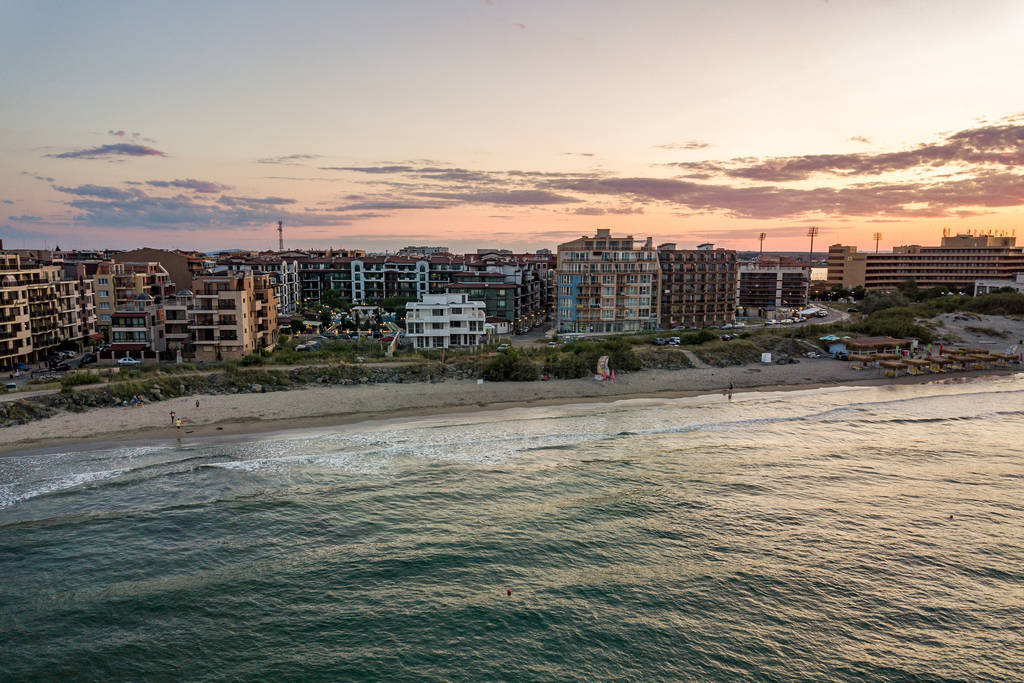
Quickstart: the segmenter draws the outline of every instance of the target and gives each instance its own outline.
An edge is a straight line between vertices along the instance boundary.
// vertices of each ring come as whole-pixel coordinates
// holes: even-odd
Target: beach
[[[546,405],[652,397],[686,396],[720,392],[732,383],[736,391],[808,388],[840,384],[883,384],[940,381],[980,374],[1004,374],[1011,371],[986,370],[973,373],[886,378],[876,370],[853,370],[849,364],[822,357],[787,365],[750,364],[742,366],[693,368],[681,370],[649,370],[619,375],[614,381],[602,382],[586,379],[527,382],[477,382],[473,380],[449,380],[432,383],[372,384],[316,387],[265,393],[187,396],[134,407],[101,408],[78,413],[66,412],[52,417],[2,429],[0,453],[92,442],[165,440],[262,433],[391,418],[481,409],[494,409],[530,405]],[[180,430],[175,429],[170,416],[171,411],[184,422]]]

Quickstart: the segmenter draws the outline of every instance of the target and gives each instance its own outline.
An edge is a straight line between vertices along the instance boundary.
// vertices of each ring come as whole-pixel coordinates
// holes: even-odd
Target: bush
[[[248,354],[242,358],[238,363],[242,366],[254,366],[263,365],[265,361],[264,361],[263,357],[257,354]]]
[[[100,383],[103,382],[103,378],[96,374],[82,373],[75,373],[62,378],[60,382],[62,390],[66,389],[70,390],[71,387],[76,386]]]
[[[537,366],[530,360],[524,357],[517,351],[511,350],[498,354],[487,363],[484,369],[484,378],[490,381],[533,381],[538,379],[539,374]]]

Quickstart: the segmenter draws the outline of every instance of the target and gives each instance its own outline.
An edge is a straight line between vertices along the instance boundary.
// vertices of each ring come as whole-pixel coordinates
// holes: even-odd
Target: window
[[[109,284],[108,279],[109,278],[98,278],[98,284],[102,286],[105,286]]]

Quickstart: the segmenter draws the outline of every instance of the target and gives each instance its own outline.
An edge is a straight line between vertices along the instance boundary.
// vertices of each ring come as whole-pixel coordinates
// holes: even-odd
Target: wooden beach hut
[[[906,370],[907,365],[904,361],[890,360],[881,360],[879,365],[886,377],[897,377],[901,372]]]

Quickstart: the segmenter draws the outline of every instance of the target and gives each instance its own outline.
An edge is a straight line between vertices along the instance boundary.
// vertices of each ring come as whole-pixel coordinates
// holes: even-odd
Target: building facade
[[[132,310],[135,305],[135,298],[140,294],[146,294],[152,297],[157,305],[161,304],[165,298],[176,291],[168,272],[159,262],[105,262],[99,264],[93,277],[93,289],[96,302],[97,326],[108,331],[111,326],[112,314],[120,310]]]
[[[911,279],[920,287],[945,286],[972,292],[974,281],[980,279],[1013,281],[1017,273],[1024,272],[1024,248],[1018,247],[1014,236],[1001,234],[951,234],[945,231],[939,247],[912,245],[896,247],[890,253],[872,253],[858,252],[856,246],[834,245],[829,247],[827,284],[831,287],[837,285],[848,290],[861,285],[869,291],[892,289]]]
[[[18,363],[28,364],[45,360],[58,347],[68,342],[78,345],[87,340],[92,331],[91,322],[87,316],[92,307],[87,300],[88,290],[81,287],[76,279],[65,278],[62,265],[22,263],[21,255],[0,251],[0,367],[9,368]]]
[[[407,339],[416,349],[442,349],[460,347],[472,347],[480,344],[484,339],[485,306],[483,302],[470,300],[465,293],[448,293],[446,294],[425,294],[419,302],[413,302],[406,305],[406,323]]]
[[[232,274],[200,276],[193,280],[193,307],[192,342],[196,360],[207,361],[238,359],[261,350],[274,348],[278,334],[277,304],[269,275],[249,272]]]
[[[557,331],[562,332],[595,333],[632,332],[657,328],[659,299],[656,292],[660,277],[658,258],[650,237],[643,244],[637,245],[632,236],[613,236],[608,229],[597,229],[595,236],[585,236],[558,246],[557,272]]]
[[[659,296],[660,300],[660,325],[663,329],[716,326],[735,322],[738,270],[737,254],[734,250],[714,249],[711,244],[701,245],[696,249],[677,249],[675,243],[660,244],[657,251],[660,270]]]
[[[779,308],[802,308],[806,306],[810,279],[810,268],[807,264],[790,259],[772,256],[763,256],[753,261],[739,263],[738,272],[737,305],[745,309],[759,309],[763,311],[770,311]]]

